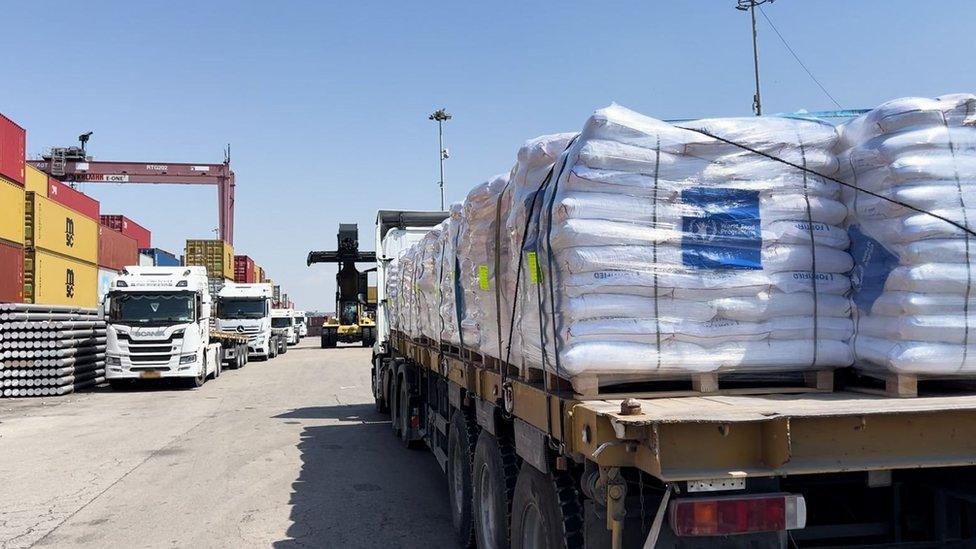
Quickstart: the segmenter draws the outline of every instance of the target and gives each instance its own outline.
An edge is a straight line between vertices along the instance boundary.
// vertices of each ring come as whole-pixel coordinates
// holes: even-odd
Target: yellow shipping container
[[[48,194],[48,175],[44,172],[28,164],[26,167],[25,190],[31,192],[35,192],[47,198]]]
[[[98,251],[98,222],[84,215],[33,192],[27,192],[25,203],[25,230],[24,245],[29,248],[41,249],[90,263],[96,263]]]
[[[23,245],[24,241],[24,216],[25,192],[23,188],[5,179],[0,178],[0,238],[12,242]]]
[[[185,252],[184,266],[202,266],[206,267],[209,278],[221,278],[234,280],[234,251],[231,245],[221,240],[195,240],[187,240]]]
[[[64,305],[93,308],[97,306],[98,269],[95,264],[66,257],[42,250],[35,250],[25,253],[24,272],[24,299],[26,303],[32,303],[50,305]]]

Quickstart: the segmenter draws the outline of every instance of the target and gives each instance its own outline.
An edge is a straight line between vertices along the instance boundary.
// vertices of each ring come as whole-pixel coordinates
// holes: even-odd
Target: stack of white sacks
[[[587,373],[633,373],[660,374],[719,371],[772,372],[847,366],[853,361],[847,341],[853,333],[847,273],[852,266],[846,233],[839,227],[846,215],[837,184],[716,139],[614,106],[595,112],[571,147],[558,159],[537,216],[537,274],[527,269],[533,288],[520,298],[528,304],[520,321],[523,359],[570,377]],[[832,150],[838,136],[831,126],[810,121],[750,118],[703,120],[688,125],[824,174],[837,170]]]
[[[970,232],[976,228],[976,116],[976,95],[960,94],[931,99],[907,98],[890,101],[840,127],[839,155],[842,180],[864,191],[845,190],[851,221],[852,254],[856,260],[854,297],[858,312],[857,336],[852,340],[859,368],[936,375],[971,374],[976,372],[976,296],[973,289],[976,260],[976,241]]]
[[[438,304],[440,327],[440,340],[456,346],[462,344],[459,327],[463,309],[463,296],[458,290],[457,277],[458,265],[456,252],[460,231],[463,225],[463,206],[459,202],[450,206],[448,218],[444,221],[440,235],[438,266],[439,289]]]

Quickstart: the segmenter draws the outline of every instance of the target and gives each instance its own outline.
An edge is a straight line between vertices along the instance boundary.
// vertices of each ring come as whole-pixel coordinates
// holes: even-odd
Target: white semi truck
[[[265,283],[235,283],[227,282],[218,294],[217,318],[217,328],[224,332],[236,333],[246,336],[248,340],[248,356],[269,359],[277,356],[278,346],[275,341],[275,336],[272,332],[272,320],[271,316],[273,292],[272,285]]]
[[[136,380],[155,379],[180,379],[192,387],[200,387],[210,377],[218,377],[225,362],[240,366],[241,357],[246,355],[246,337],[212,330],[211,325],[212,302],[205,268],[191,266],[169,267],[129,266],[112,282],[105,304],[107,313],[106,358],[106,378],[115,389]]]
[[[308,323],[307,316],[305,311],[293,311],[293,315],[297,326],[299,339],[308,336]]]
[[[271,323],[273,328],[284,330],[286,335],[287,345],[296,345],[299,341],[298,330],[292,309],[272,309],[271,314]]]

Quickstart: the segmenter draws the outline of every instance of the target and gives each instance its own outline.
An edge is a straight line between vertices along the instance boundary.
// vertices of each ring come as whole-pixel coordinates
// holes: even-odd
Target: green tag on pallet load
[[[528,252],[527,257],[530,280],[532,284],[539,284],[542,278],[541,271],[538,262],[536,252]]]
[[[479,286],[481,290],[486,291],[490,290],[489,277],[489,271],[487,265],[479,265],[478,268],[478,276]]]

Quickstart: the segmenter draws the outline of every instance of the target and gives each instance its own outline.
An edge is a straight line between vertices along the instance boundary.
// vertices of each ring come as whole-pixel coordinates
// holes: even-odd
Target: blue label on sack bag
[[[684,189],[681,194],[682,203],[689,211],[682,219],[682,261],[685,266],[710,269],[762,269],[761,255],[762,239],[758,191],[721,188],[698,188]]]
[[[853,300],[860,311],[869,312],[874,303],[883,292],[886,281],[892,270],[900,264],[898,258],[884,247],[881,243],[863,233],[859,225],[853,225],[848,230],[854,266],[850,276],[853,289]]]

